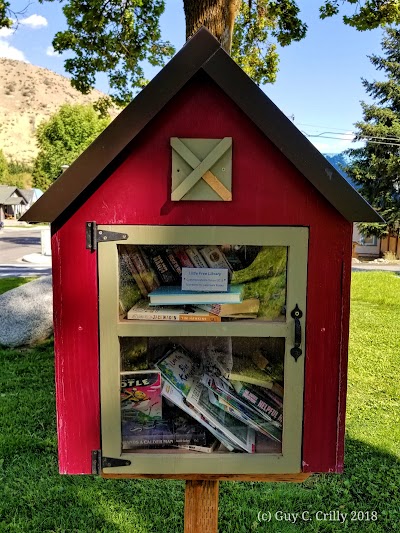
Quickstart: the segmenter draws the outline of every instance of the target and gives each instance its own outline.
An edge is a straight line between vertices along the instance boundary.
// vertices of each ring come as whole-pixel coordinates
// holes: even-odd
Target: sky
[[[375,70],[367,56],[373,54],[381,54],[382,29],[360,32],[343,24],[340,16],[322,21],[318,16],[318,8],[323,0],[299,0],[298,5],[301,11],[301,16],[308,26],[307,36],[302,41],[280,49],[280,65],[276,83],[263,86],[263,90],[322,153],[338,153],[350,147],[355,123],[362,119],[360,100],[370,101],[361,83],[362,76],[369,80],[382,79],[382,75]],[[0,29],[0,57],[23,60],[66,76],[63,66],[64,56],[56,55],[50,44],[56,32],[65,29],[65,21],[60,4],[56,2],[47,2],[40,4],[34,0],[11,0],[11,7],[15,12],[22,11],[18,16],[18,28],[14,30]],[[168,40],[179,50],[185,42],[185,27],[182,0],[166,0],[166,9],[161,22],[163,40]],[[96,87],[107,93],[107,85],[104,77],[99,77]],[[156,74],[157,70],[149,67],[145,73],[149,79]]]

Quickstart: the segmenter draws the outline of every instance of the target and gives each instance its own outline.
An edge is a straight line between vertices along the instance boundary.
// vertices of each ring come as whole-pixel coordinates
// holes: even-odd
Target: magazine
[[[200,366],[182,347],[178,346],[170,349],[161,360],[157,362],[155,366],[161,371],[163,378],[172,384],[186,398],[194,382],[195,375],[200,371]]]
[[[163,383],[162,396],[173,403],[183,411],[185,412],[201,424],[208,429],[208,431],[230,451],[233,451],[238,448],[217,428],[211,424],[203,415],[192,406],[187,403],[180,392],[169,383]]]
[[[260,415],[246,409],[234,407],[210,390],[208,392],[210,401],[211,403],[244,423],[256,431],[277,442],[281,442],[282,438],[282,431],[273,421],[267,421]]]
[[[255,453],[255,432],[244,423],[236,419],[228,413],[220,409],[211,403],[209,399],[208,390],[200,381],[196,381],[192,386],[187,397],[187,402],[195,407],[213,426],[218,428],[222,432],[233,442],[248,453]]]
[[[232,383],[237,394],[241,398],[246,401],[256,409],[261,414],[268,417],[281,425],[283,421],[283,411],[282,404],[280,404],[275,400],[276,396],[267,389],[264,389],[260,387],[253,386],[236,381]]]
[[[258,412],[254,407],[236,395],[235,391],[228,391],[215,384],[222,382],[218,378],[206,375],[202,375],[201,381],[209,390],[209,396],[212,403],[253,428],[255,430],[276,441],[281,442],[282,436],[282,425],[263,413]]]
[[[135,413],[135,418],[139,418],[144,421],[161,420],[162,416],[161,376],[160,372],[155,370],[145,371],[122,372],[120,376],[121,382],[121,407],[122,417],[124,417],[124,413],[131,411]]]

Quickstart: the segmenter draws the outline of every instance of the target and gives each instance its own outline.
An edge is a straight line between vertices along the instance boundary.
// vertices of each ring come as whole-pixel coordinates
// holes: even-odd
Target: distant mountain
[[[353,181],[351,179],[346,173],[343,169],[343,167],[347,166],[349,162],[348,156],[344,153],[339,153],[337,154],[323,154],[324,156],[337,171],[355,188],[357,188]]]
[[[83,95],[72,87],[69,79],[44,68],[39,67],[19,61],[0,58],[0,147],[8,158],[27,161],[31,160],[37,155],[37,148],[35,142],[35,130],[42,121],[48,119],[63,103],[78,104],[87,104],[95,101],[105,94],[96,90],[88,95]],[[114,116],[118,113],[114,110]]]

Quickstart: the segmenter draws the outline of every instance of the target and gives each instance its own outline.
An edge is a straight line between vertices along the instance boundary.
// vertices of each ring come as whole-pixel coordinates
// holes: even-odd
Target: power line
[[[309,134],[303,131],[302,132],[303,134],[308,137],[317,137],[323,139],[330,139],[346,141],[353,140],[351,139],[344,139],[339,137],[335,137],[326,135],[322,136],[321,134],[317,135]],[[364,140],[369,143],[376,144],[387,145],[392,146],[396,146],[400,147],[400,142],[398,143],[391,143],[383,141],[377,141],[364,137],[363,137],[359,140]]]
[[[325,131],[317,134],[309,134],[301,130],[303,134],[310,137],[314,137],[329,138],[346,141],[353,140],[356,136],[358,140],[366,140],[372,142],[372,140],[389,141],[398,141],[400,144],[400,137],[392,136],[384,136],[362,135],[356,133],[347,129],[344,129],[327,126],[320,126],[309,124],[302,123],[298,123],[298,125],[306,126],[316,128],[329,128],[329,131]],[[328,137],[326,134],[335,135],[335,137]],[[341,131],[344,133],[339,133]],[[393,143],[396,145],[398,143]]]

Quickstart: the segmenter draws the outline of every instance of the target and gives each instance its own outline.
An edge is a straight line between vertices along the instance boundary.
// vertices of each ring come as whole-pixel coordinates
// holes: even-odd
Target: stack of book
[[[219,246],[176,246],[172,247],[150,246],[120,245],[120,260],[123,267],[135,281],[142,298],[127,310],[121,301],[121,308],[123,312],[127,312],[127,318],[133,320],[161,320],[207,322],[219,322],[223,319],[257,318],[260,305],[258,298],[243,299],[243,285],[228,285],[228,290],[223,292],[194,292],[181,290],[182,268],[211,268],[226,269],[230,276],[233,271],[243,267],[240,257],[236,255],[233,247],[225,246],[225,254]]]
[[[156,371],[121,373],[121,397],[123,449],[146,447],[182,447],[195,451],[210,452],[222,445],[227,451],[256,452],[256,433],[261,434],[263,438],[280,444],[282,437],[283,389],[265,372],[259,376],[256,385],[254,376],[246,376],[243,364],[240,371],[235,371],[234,366],[229,372],[214,374],[215,365],[206,364],[199,358],[190,354],[182,346],[172,346],[155,365]],[[141,388],[153,382],[153,390]],[[166,404],[161,415],[161,397]],[[156,375],[161,375],[161,383],[156,379]],[[172,405],[179,413],[171,412]]]

